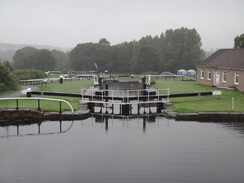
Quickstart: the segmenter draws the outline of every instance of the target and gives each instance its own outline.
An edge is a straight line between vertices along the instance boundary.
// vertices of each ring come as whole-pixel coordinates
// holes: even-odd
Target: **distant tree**
[[[23,49],[17,50],[13,57],[13,65],[15,69],[36,69],[45,71],[52,70],[55,68],[55,60],[50,51],[46,49],[43,49],[39,50],[35,48],[31,47],[24,47]]]
[[[15,69],[21,69],[30,68],[34,68],[34,66],[33,66],[37,59],[38,49],[31,47],[24,47],[24,48],[17,50],[13,57],[13,65]]]
[[[47,71],[54,70],[54,69],[56,65],[55,60],[50,51],[46,49],[40,49],[39,51],[38,49],[37,59],[35,60],[33,68],[38,70]]]
[[[159,64],[164,71],[170,71],[175,73],[180,69],[184,68],[185,69],[195,69],[197,64],[199,64],[201,60],[202,60],[204,56],[204,52],[201,48],[201,44],[202,45],[200,36],[195,29],[191,29],[183,28],[182,26],[182,28],[174,30],[170,29],[165,32],[165,36],[164,36],[162,44],[160,46],[160,60]]]
[[[64,52],[57,50],[52,50],[51,53],[55,60],[56,66],[54,70],[62,71],[66,71],[70,69],[69,60],[70,60],[69,56],[69,52]]]
[[[75,48],[71,50],[70,55],[70,63],[71,69],[78,70],[86,71],[89,70],[96,70],[95,65],[94,67],[94,62],[98,65],[99,71],[110,70],[111,57],[110,53],[111,51],[110,47],[95,43],[86,43],[82,44],[78,44]]]
[[[149,35],[141,38],[139,41],[126,42],[111,46],[109,42],[104,37],[97,43],[86,43],[77,45],[70,53],[70,68],[76,70],[96,70],[93,63],[96,62],[99,68],[99,71],[109,70],[109,72],[130,73],[130,72],[141,73],[149,71],[158,72],[168,71],[175,72],[180,69],[195,69],[196,67],[204,57],[204,52],[201,48],[201,38],[195,29],[188,29],[183,27],[177,30],[170,29],[158,36],[153,37]]]
[[[100,39],[98,44],[108,46],[110,46],[110,42],[108,41],[104,38]]]
[[[12,72],[13,70],[12,66],[9,61],[5,60],[4,62],[3,60],[3,65],[6,67]]]
[[[134,52],[135,44],[135,42],[126,42],[119,44],[112,47],[111,56],[112,56],[111,61],[112,72],[121,73],[128,73],[132,72],[132,66],[133,60],[132,60]]]
[[[132,65],[132,70],[136,73],[142,73],[148,71],[155,71],[157,68],[158,58],[158,54],[157,56],[155,48],[151,45],[146,45],[148,44],[142,45],[144,44],[138,44],[138,46],[135,51],[134,54],[133,60],[134,62]]]
[[[244,48],[244,34],[239,35],[241,36],[236,36],[234,39],[234,48]]]

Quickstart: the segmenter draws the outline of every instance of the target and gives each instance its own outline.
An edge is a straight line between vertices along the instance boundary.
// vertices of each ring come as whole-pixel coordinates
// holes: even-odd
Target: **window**
[[[234,84],[239,85],[239,74],[235,73],[234,82]]]
[[[204,70],[201,70],[201,79],[204,79]]]
[[[212,76],[212,75],[211,71],[208,71],[208,80],[211,80]]]
[[[222,74],[222,82],[225,83],[226,83],[227,78],[227,74],[228,73],[224,72]]]

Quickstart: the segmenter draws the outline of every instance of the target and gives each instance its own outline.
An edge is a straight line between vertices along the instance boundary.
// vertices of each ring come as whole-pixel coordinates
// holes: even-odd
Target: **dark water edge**
[[[76,182],[122,182],[168,182],[172,183],[185,182],[231,182],[235,183],[244,181],[244,132],[242,123],[218,123],[208,122],[204,123],[193,121],[177,121],[157,116],[154,122],[150,122],[149,118],[144,123],[143,118],[127,119],[108,119],[108,122],[97,122],[93,116],[87,119],[75,121],[48,121],[41,124],[40,131],[37,124],[28,125],[19,127],[18,131],[19,135],[16,136],[17,126],[0,127],[0,142],[1,146],[0,157],[0,183],[13,182],[34,182],[39,183],[44,182],[57,183]]]
[[[13,124],[24,124],[39,123],[41,122],[50,120],[55,121],[59,120],[63,121],[68,120],[81,120],[89,118],[92,114],[87,110],[82,111],[78,111],[73,114],[69,111],[61,113],[57,112],[44,112],[36,110],[24,109],[18,109],[20,110],[13,109],[10,109],[6,110],[1,110],[0,113],[0,126],[7,126]],[[160,115],[170,119],[174,119],[178,121],[189,121],[210,122],[243,122],[244,124],[244,113],[242,112],[210,112],[188,113],[179,113],[173,112],[169,110],[163,110],[162,113],[156,113],[152,115]],[[126,117],[130,118],[130,114]]]

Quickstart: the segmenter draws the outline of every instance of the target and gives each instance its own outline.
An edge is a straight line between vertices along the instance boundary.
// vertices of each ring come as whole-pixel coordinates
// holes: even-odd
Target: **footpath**
[[[22,91],[23,90],[27,90],[25,89],[31,88],[31,90],[39,91],[38,90],[40,89],[38,87],[32,86],[21,86],[21,90],[11,93],[2,95],[0,95],[0,98],[7,98],[18,97],[23,96]]]

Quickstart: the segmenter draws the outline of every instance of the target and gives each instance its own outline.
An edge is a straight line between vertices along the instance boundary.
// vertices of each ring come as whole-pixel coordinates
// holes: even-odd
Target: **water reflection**
[[[45,182],[59,183],[76,182],[98,182],[115,183],[129,182],[133,183],[137,182],[153,182],[157,183],[166,182],[172,183],[193,182],[227,182],[238,183],[244,181],[244,155],[243,126],[236,123],[208,123],[176,121],[159,116],[147,115],[142,115],[132,118],[125,116],[94,114],[91,118],[80,121],[55,121],[43,122],[40,126],[40,131],[37,123],[32,125],[19,126],[19,137],[17,134],[17,126],[0,126],[0,132],[1,136],[0,141],[1,145],[0,158],[0,183],[15,182],[19,182],[23,183],[30,182],[40,183]],[[11,134],[16,138],[9,138]]]
[[[29,136],[50,135],[54,134],[65,133],[69,131],[72,128],[74,121],[69,122],[55,121],[50,121],[48,122],[34,122],[30,124],[22,124],[18,122],[12,123],[11,122],[11,126],[5,126],[7,125],[2,126],[0,133],[0,138],[6,138],[19,136],[22,137]],[[49,127],[53,126],[52,127],[52,128]],[[65,122],[65,126],[64,124]]]
[[[109,127],[109,122],[111,122],[115,119],[126,120],[130,120],[132,119],[142,123],[143,124],[142,127],[143,131],[146,132],[146,129],[147,123],[155,123],[157,118],[157,117],[161,116],[160,114],[156,115],[155,114],[149,115],[150,114],[140,115],[131,115],[127,116],[123,115],[103,114],[99,113],[93,113],[92,116],[95,120],[96,123],[104,123],[105,125],[105,130],[108,131]]]
[[[28,136],[49,135],[58,134],[67,132],[71,129],[75,122],[77,123],[80,121],[46,121],[37,123],[27,124],[12,123],[8,126],[5,124],[0,126],[0,138],[6,138],[19,136],[22,137]],[[163,118],[161,114],[157,114],[131,115],[128,116],[115,114],[115,115],[111,114],[93,113],[90,118],[92,126],[94,123],[99,124],[103,124],[105,131],[108,132],[109,128],[112,127],[114,120],[119,120],[123,125],[123,122],[137,121],[139,126],[145,134],[148,125],[158,123]],[[227,123],[215,123],[229,130],[238,132],[240,134],[244,134],[244,123],[240,122],[231,122]],[[163,120],[167,122],[166,125],[170,125],[169,124],[171,120]],[[205,123],[204,121],[199,123]],[[82,121],[80,122],[84,125]],[[88,125],[90,124],[85,124]]]

